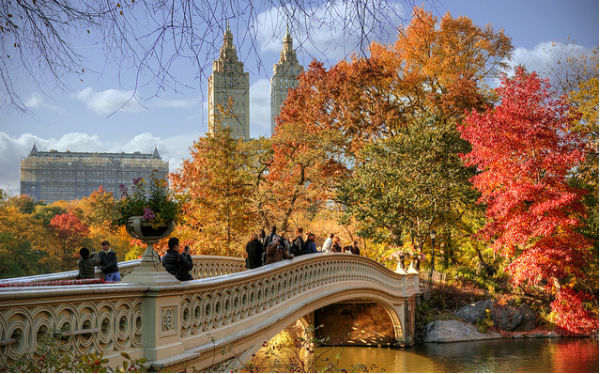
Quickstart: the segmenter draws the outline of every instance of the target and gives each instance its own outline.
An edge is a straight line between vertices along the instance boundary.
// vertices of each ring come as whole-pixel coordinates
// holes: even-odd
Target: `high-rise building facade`
[[[273,134],[276,124],[276,119],[287,96],[290,88],[295,88],[298,84],[298,77],[303,71],[303,66],[298,63],[296,53],[293,47],[293,41],[288,29],[283,40],[283,48],[280,54],[279,62],[273,66],[273,76],[271,79],[271,134]]]
[[[52,150],[48,152],[39,152],[34,144],[28,157],[21,161],[20,193],[30,195],[35,201],[43,201],[50,203],[61,200],[73,200],[87,197],[101,186],[108,192],[112,192],[116,199],[121,198],[120,185],[131,186],[133,179],[141,177],[147,179],[154,170],[158,179],[166,179],[168,172],[168,162],[162,161],[157,149],[152,154],[132,153],[113,153],[59,152]]]
[[[210,135],[214,135],[217,127],[229,127],[233,138],[241,138],[246,140],[250,139],[249,120],[249,73],[245,72],[243,63],[238,60],[236,49],[233,43],[232,33],[227,22],[219,58],[213,62],[213,71],[208,81],[208,129]],[[222,113],[219,107],[224,108],[226,113]]]

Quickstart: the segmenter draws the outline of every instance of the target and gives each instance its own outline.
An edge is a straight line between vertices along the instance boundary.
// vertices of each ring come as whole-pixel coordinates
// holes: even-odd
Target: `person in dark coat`
[[[118,264],[116,254],[115,252],[111,250],[109,242],[105,240],[101,244],[103,249],[98,255],[100,259],[100,263],[99,266],[104,274],[105,281],[120,281],[121,279],[120,275],[118,271]]]
[[[349,252],[356,255],[360,255],[360,251],[358,246],[358,242],[357,241],[353,241],[352,245],[344,247],[343,250],[344,254],[345,253]]]
[[[316,247],[315,239],[315,235],[312,233],[308,233],[307,238],[307,240],[305,244],[305,254],[320,253],[322,251],[318,251]]]
[[[275,236],[277,236],[277,230],[276,226],[273,226],[272,229],[271,233],[265,238],[263,245],[265,249],[266,251],[266,249],[272,241]]]
[[[78,275],[76,279],[90,279],[95,278],[95,268],[100,262],[100,257],[93,254],[90,256],[89,250],[85,247],[80,249],[79,254],[80,252],[81,259],[77,263],[79,271]]]
[[[265,247],[266,238],[266,234],[264,229],[261,229],[258,236],[258,239],[263,247],[263,251]]]
[[[296,256],[304,254],[305,248],[305,242],[303,238],[302,239],[303,233],[303,228],[299,226],[296,230],[296,234],[291,240],[292,246],[291,244],[293,254],[297,255]]]
[[[340,244],[340,238],[337,236],[335,236],[332,243],[331,252],[340,253],[342,252],[342,248]]]
[[[192,276],[189,272],[193,267],[193,261],[189,252],[189,247],[186,246],[183,253],[179,253],[179,238],[170,238],[168,242],[168,249],[162,260],[163,267],[171,274],[175,276],[180,281],[186,281],[193,280]]]
[[[248,264],[248,269],[254,269],[262,266],[262,254],[263,250],[262,245],[257,234],[253,234],[250,241],[246,244],[246,248]]]

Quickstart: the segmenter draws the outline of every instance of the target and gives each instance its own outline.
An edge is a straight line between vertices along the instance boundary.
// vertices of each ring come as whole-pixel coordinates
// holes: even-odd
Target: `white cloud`
[[[108,115],[120,110],[121,111],[139,112],[144,109],[138,97],[132,90],[126,91],[115,89],[109,89],[102,91],[95,91],[92,87],[88,87],[75,94],[75,98],[85,103],[87,108],[95,112],[100,115]]]
[[[50,104],[46,102],[42,95],[36,92],[33,92],[29,98],[24,102],[25,107],[32,109],[44,108],[46,109],[53,110],[57,111],[62,109],[61,108],[55,105]]]
[[[20,160],[28,156],[34,143],[39,151],[47,151],[53,149],[60,151],[103,152],[132,152],[139,151],[143,153],[151,153],[156,145],[163,160],[169,160],[169,168],[171,173],[180,167],[184,159],[190,157],[189,149],[197,138],[203,134],[193,133],[164,138],[155,137],[150,133],[142,133],[124,142],[118,141],[102,141],[98,135],[74,132],[66,134],[59,139],[51,138],[43,138],[30,134],[24,134],[18,137],[12,137],[6,133],[0,131],[0,188],[12,195],[17,195],[19,191]]]
[[[266,79],[260,79],[252,84],[250,88],[250,136],[254,138],[262,136],[270,137],[271,133],[270,106],[270,81]]]
[[[405,16],[405,12],[401,4],[393,2],[371,2],[359,10],[360,15],[357,14],[357,8],[350,2],[339,0],[329,1],[309,9],[304,14],[295,14],[295,18],[299,20],[296,24],[289,24],[295,47],[319,59],[327,59],[332,62],[349,56],[353,53],[363,51],[368,47],[368,41],[373,40],[383,43],[391,42],[397,35],[397,28],[401,26],[402,21]],[[282,47],[282,41],[286,28],[286,19],[285,14],[294,11],[283,7],[274,7],[257,15],[254,26],[261,51],[279,52]]]
[[[564,44],[557,42],[548,41],[539,43],[532,49],[528,49],[521,47],[516,48],[513,52],[511,58],[508,62],[509,66],[507,73],[512,75],[517,65],[524,65],[529,72],[535,71],[541,76],[545,78],[549,78],[552,84],[557,75],[562,75],[569,74],[566,62],[568,58],[579,57],[583,55],[591,55],[592,49],[580,45],[572,44]]]

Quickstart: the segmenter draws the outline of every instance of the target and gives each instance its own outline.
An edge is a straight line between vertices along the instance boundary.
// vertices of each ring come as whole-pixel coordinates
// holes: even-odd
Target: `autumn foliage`
[[[484,113],[472,112],[465,120],[461,130],[463,137],[472,143],[473,150],[464,156],[466,164],[477,166],[481,173],[472,178],[472,183],[481,193],[480,202],[487,205],[488,224],[482,230],[483,237],[493,242],[494,248],[512,261],[508,266],[514,285],[524,288],[541,287],[555,297],[552,307],[557,325],[574,333],[589,332],[598,328],[597,316],[583,306],[583,301],[592,299],[591,295],[577,292],[578,282],[587,276],[582,270],[589,258],[590,243],[578,231],[584,210],[581,202],[583,191],[569,186],[567,178],[570,172],[584,160],[582,139],[578,134],[569,131],[569,107],[563,97],[555,98],[549,90],[549,85],[534,73],[529,74],[520,66],[513,78],[504,77],[497,92],[501,100],[500,104]]]

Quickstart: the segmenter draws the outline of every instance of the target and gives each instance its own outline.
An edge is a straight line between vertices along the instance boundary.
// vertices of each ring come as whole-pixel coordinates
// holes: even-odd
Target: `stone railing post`
[[[181,295],[173,295],[172,291],[166,295],[154,290],[147,290],[144,296],[142,304],[143,330],[142,340],[145,356],[148,361],[154,361],[166,359],[184,353],[184,345],[179,336],[180,320],[180,301]]]

